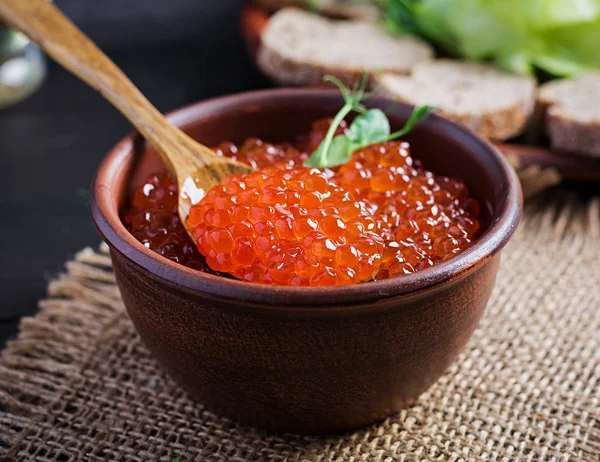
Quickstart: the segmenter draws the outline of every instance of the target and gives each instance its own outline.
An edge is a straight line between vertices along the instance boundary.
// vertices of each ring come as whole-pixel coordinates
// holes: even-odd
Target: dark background
[[[101,159],[117,141],[131,131],[130,124],[97,94],[52,62],[49,67],[48,79],[37,93],[17,106],[0,111],[0,256],[0,345],[16,334],[19,317],[35,313],[39,299],[44,297],[48,281],[61,271],[66,260],[83,247],[99,245],[100,239],[92,224],[88,210],[87,195],[92,176]],[[260,76],[247,57],[239,32],[239,1],[233,0],[124,0],[57,0],[58,5],[109,54],[161,111],[167,111],[192,102],[219,95],[268,86],[268,82]]]

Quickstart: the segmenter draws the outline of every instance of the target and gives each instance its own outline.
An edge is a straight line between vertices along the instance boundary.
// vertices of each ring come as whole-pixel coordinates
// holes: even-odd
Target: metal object
[[[46,63],[43,55],[38,47],[34,44],[23,34],[0,23],[0,109],[18,103],[34,92],[42,83],[46,74]]]

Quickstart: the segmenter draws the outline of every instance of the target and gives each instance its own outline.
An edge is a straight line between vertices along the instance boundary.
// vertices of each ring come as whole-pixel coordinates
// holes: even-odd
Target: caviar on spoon
[[[100,93],[131,122],[153,147],[176,179],[179,193],[178,209],[181,220],[185,223],[190,207],[202,197],[205,191],[221,183],[226,176],[236,173],[248,173],[252,171],[251,167],[226,157],[218,156],[209,148],[195,141],[167,120],[142,94],[117,66],[84,34],[48,0],[1,0],[0,5],[0,18],[26,34],[60,64]]]

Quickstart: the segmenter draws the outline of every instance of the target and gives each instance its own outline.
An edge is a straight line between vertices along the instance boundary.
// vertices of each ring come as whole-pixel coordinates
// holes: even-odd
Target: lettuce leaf
[[[425,38],[454,55],[474,61],[492,61],[504,69],[521,73],[531,73],[538,69],[560,76],[573,76],[587,71],[600,69],[600,0],[378,0],[383,4],[388,26],[397,33],[415,33]]]

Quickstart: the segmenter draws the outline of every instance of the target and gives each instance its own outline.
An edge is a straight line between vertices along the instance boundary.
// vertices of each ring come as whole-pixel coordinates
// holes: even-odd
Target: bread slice
[[[318,0],[314,6],[322,13],[327,16],[344,19],[375,21],[381,18],[380,9],[369,0]],[[256,4],[272,12],[287,7],[307,8],[310,4],[310,0],[253,0]]]
[[[544,116],[546,131],[550,138],[553,149],[561,150],[588,155],[594,157],[600,157],[600,73],[590,73],[577,78],[552,81],[541,86],[538,95],[538,104]]]
[[[376,24],[356,21],[334,21],[296,8],[286,8],[275,14],[270,20],[262,36],[262,43],[257,57],[260,69],[280,84],[301,85],[319,85],[325,74],[334,74],[346,83],[352,85],[361,80],[364,71],[374,74],[381,71],[403,74],[408,74],[415,63],[432,58],[433,52],[430,46],[417,38],[409,37],[396,38]]]
[[[440,113],[453,120],[466,126],[484,137],[496,140],[504,140],[517,136],[523,132],[534,111],[536,95],[536,80],[531,77],[505,73],[491,66],[444,59],[415,64],[411,76],[401,76],[385,74],[379,78],[380,91],[385,94],[414,105],[428,104],[437,106]]]

